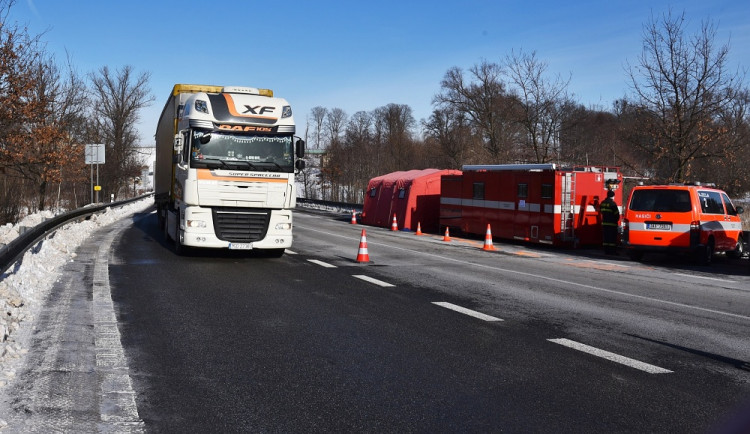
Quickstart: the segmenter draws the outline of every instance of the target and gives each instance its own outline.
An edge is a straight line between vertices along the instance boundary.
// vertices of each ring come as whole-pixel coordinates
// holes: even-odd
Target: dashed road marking
[[[353,277],[372,283],[382,287],[394,287],[395,285],[364,275],[353,275]]]
[[[577,342],[563,338],[559,339],[548,339],[548,341],[561,345],[589,354],[599,357],[634,368],[643,371],[653,374],[672,373],[673,371],[639,361],[623,356],[593,347]]]
[[[502,321],[504,320],[491,316],[482,313],[447,302],[433,302],[433,304],[464,314],[486,321],[494,322],[495,321]]]
[[[309,262],[319,265],[326,268],[337,268],[336,266],[329,263],[324,262],[319,260],[313,259],[308,259]]]
[[[709,280],[714,281],[728,283],[734,283],[734,281],[729,279],[717,278],[709,277],[705,276],[693,275],[682,273],[674,273],[674,276],[675,275],[692,278]]]

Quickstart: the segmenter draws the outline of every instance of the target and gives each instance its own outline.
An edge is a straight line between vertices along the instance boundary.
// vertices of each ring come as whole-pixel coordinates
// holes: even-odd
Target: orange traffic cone
[[[452,241],[451,240],[449,232],[449,228],[447,226],[445,232],[444,236],[443,241],[448,242]]]
[[[351,224],[357,224],[356,213],[355,209],[354,211],[353,209],[352,212]]]
[[[370,261],[367,247],[366,232],[364,228],[361,233],[361,238],[359,246],[358,254],[356,258],[356,262],[365,263]]]
[[[490,224],[488,224],[487,227],[484,245],[481,250],[489,251],[497,250],[496,249],[493,244],[491,232]]]
[[[421,224],[419,221],[418,224],[417,229],[415,235],[423,235],[422,231],[421,230]]]
[[[391,231],[398,231],[398,226],[395,212],[393,215],[393,219],[391,227]]]

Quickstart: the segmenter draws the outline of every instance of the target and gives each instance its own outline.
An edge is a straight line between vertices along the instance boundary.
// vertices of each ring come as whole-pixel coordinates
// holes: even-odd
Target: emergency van
[[[699,185],[680,184],[669,185],[636,186],[631,190],[621,222],[622,243],[632,260],[641,260],[645,252],[681,253],[691,253],[698,262],[705,265],[710,264],[714,253],[723,252],[733,256],[741,256],[744,248],[740,215],[744,210],[740,207],[735,207],[725,192],[710,185]]]

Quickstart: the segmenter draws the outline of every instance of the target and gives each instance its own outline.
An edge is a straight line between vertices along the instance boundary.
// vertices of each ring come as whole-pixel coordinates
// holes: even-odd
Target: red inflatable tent
[[[367,225],[383,227],[391,227],[394,213],[396,218],[399,229],[409,229],[415,231],[419,223],[423,232],[437,233],[439,229],[439,219],[441,176],[446,175],[460,175],[461,171],[455,170],[425,169],[395,172],[373,178],[369,181],[365,197],[361,221]]]

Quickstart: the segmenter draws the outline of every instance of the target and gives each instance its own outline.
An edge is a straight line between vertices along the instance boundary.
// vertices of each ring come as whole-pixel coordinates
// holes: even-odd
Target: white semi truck
[[[265,249],[270,256],[280,256],[292,245],[293,209],[297,205],[294,182],[295,170],[304,169],[304,142],[295,138],[295,125],[290,105],[285,99],[273,97],[272,90],[242,87],[176,84],[162,111],[156,131],[155,198],[159,222],[168,238],[174,241],[176,251],[181,255],[187,247],[234,249]]]

